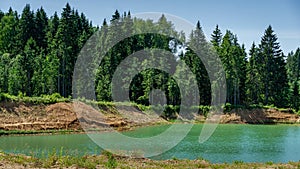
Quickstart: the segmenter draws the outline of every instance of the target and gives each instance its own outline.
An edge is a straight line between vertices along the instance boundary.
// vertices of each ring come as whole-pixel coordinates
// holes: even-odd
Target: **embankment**
[[[117,108],[111,105],[101,105],[96,109],[88,105],[81,102],[63,102],[52,104],[36,104],[20,102],[9,102],[5,101],[0,103],[0,130],[5,130],[10,131],[14,130],[35,131],[60,130],[64,130],[81,131],[82,129],[99,130],[106,130],[112,127],[118,130],[127,130],[137,126],[142,126],[163,123],[167,123],[167,121],[150,111],[144,112],[134,107],[124,105]],[[287,110],[281,110],[273,108],[266,109],[262,108],[256,108],[254,109],[235,109],[222,115],[221,116],[221,123],[235,123],[239,124],[243,123],[250,124],[276,124],[280,123],[289,124],[299,123],[300,120],[299,115],[293,113]],[[195,120],[201,121],[205,120],[204,116],[199,115],[195,116]]]

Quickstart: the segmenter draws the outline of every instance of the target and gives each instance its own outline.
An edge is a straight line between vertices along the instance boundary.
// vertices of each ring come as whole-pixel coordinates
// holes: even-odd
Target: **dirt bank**
[[[81,102],[69,103],[59,103],[47,105],[42,105],[44,104],[37,105],[29,103],[5,102],[0,102],[0,130],[23,130],[27,131],[38,130],[82,130],[83,128],[91,130],[108,130],[112,128],[119,130],[127,130],[137,126],[142,126],[160,123],[168,123],[164,119],[152,112],[142,112],[137,108],[129,106],[118,106],[118,109],[114,106],[104,105],[95,108]],[[299,123],[300,119],[299,116],[288,111],[281,111],[277,109],[235,109],[221,116],[221,123],[241,123],[258,124],[281,123]],[[203,116],[197,116],[197,119],[205,120]]]
[[[135,126],[144,125],[148,125],[154,123],[165,123],[166,121],[155,114],[146,114],[139,110],[125,106],[118,108],[111,106],[101,106],[98,110],[88,105],[81,102],[71,103],[59,103],[47,105],[36,105],[28,103],[4,102],[0,102],[0,130],[65,130],[82,130],[82,128],[93,130],[106,130],[112,127],[118,130],[125,130]]]
[[[273,108],[265,109],[260,108],[252,109],[242,109],[238,108],[240,109],[235,109],[221,116],[221,123],[238,123],[259,124],[275,124],[279,123],[290,124],[299,123],[300,119],[299,115],[295,114],[294,115],[292,111],[286,110],[281,110]]]

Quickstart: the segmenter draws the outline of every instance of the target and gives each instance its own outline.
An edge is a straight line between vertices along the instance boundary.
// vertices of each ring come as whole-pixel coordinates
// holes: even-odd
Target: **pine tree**
[[[114,14],[113,16],[112,14],[112,20],[111,18],[110,22],[115,22],[119,20],[121,16],[120,15],[119,11],[117,9]]]
[[[221,31],[218,26],[217,24],[216,27],[212,34],[211,35],[211,43],[212,43],[214,47],[219,47],[221,43],[222,39],[222,35]]]
[[[246,96],[245,97],[246,89],[245,84],[246,71],[247,57],[244,46],[239,46],[237,38],[232,32],[228,31],[227,31],[223,38],[222,43],[220,46],[219,54],[224,67],[226,76],[227,96],[227,102],[228,102],[235,105],[240,104],[244,104],[244,103]]]
[[[264,95],[264,104],[266,105],[270,104],[274,104],[274,98],[276,94],[274,93],[279,93],[283,94],[283,91],[281,91],[275,92],[275,88],[278,88],[278,84],[286,85],[286,81],[281,81],[274,75],[285,76],[282,74],[286,73],[281,71],[279,72],[280,68],[284,62],[282,60],[281,54],[282,52],[280,48],[279,42],[277,42],[277,37],[272,28],[271,25],[269,25],[264,34],[261,40],[261,42],[259,46],[259,57],[261,57],[262,61],[261,68],[261,72],[263,83],[264,93],[260,93]]]
[[[57,43],[56,42],[55,36],[57,32],[59,24],[59,18],[56,12],[55,12],[53,16],[48,21],[48,29],[46,37],[47,36],[48,43],[47,41],[48,49],[49,51],[53,51],[51,50],[56,48],[52,48],[52,45]]]
[[[41,8],[37,10],[35,18],[35,34],[34,38],[37,44],[37,46],[45,50],[47,49],[47,36],[46,36],[48,28],[48,18],[46,14],[46,13],[42,7]]]
[[[260,59],[258,55],[258,49],[255,44],[254,41],[249,51],[249,53],[250,59],[249,57],[249,62],[247,65],[247,83],[246,81],[247,89],[247,97],[248,95],[247,102],[249,104],[257,104],[261,101],[260,97],[260,93],[262,93],[261,88],[262,90],[262,82],[260,74],[260,65],[261,63],[259,59]]]
[[[25,82],[24,80],[25,88],[24,90],[27,96],[32,96],[33,92],[32,94],[33,89],[32,86],[33,86],[31,81],[34,73],[34,62],[35,58],[38,54],[38,49],[36,43],[33,39],[34,38],[30,38],[27,42],[24,49],[24,54],[21,61],[23,68],[26,74]]]
[[[211,92],[210,81],[209,79],[207,70],[204,64],[206,61],[207,67],[209,60],[211,54],[209,50],[210,48],[207,42],[201,26],[199,20],[196,25],[196,29],[195,30],[191,32],[189,45],[191,50],[196,50],[191,52],[193,53],[188,52],[186,55],[185,61],[187,65],[191,68],[192,72],[196,75],[200,99],[200,104],[205,105],[209,105],[211,101]]]
[[[27,41],[32,37],[32,38],[35,37],[36,34],[35,29],[35,20],[34,13],[35,12],[31,11],[30,6],[28,3],[24,8],[22,12],[21,17],[19,23],[19,37],[18,37],[20,41],[20,50],[23,50],[25,46]]]
[[[60,62],[59,66],[58,87],[58,91],[62,96],[67,97],[71,95],[72,83],[72,79],[73,71],[77,56],[79,50],[78,47],[78,41],[77,37],[78,35],[76,30],[78,25],[75,24],[79,23],[76,20],[77,16],[75,16],[75,12],[71,8],[69,4],[67,3],[62,13],[57,32],[54,38],[58,41],[57,42],[58,47],[56,53],[58,58]]]
[[[286,67],[287,71],[289,88],[289,103],[291,107],[298,111],[300,110],[300,48],[297,48],[296,52],[294,53],[292,52],[288,54]]]

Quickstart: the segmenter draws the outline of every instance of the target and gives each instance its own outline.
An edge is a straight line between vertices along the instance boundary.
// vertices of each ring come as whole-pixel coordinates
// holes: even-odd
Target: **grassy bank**
[[[168,169],[175,168],[300,168],[300,162],[276,163],[271,162],[261,163],[247,163],[240,161],[236,161],[232,163],[213,164],[206,160],[200,158],[196,160],[181,160],[175,159],[159,161],[152,160],[144,158],[140,159],[120,157],[112,155],[111,153],[105,152],[101,155],[97,156],[96,155],[84,156],[63,156],[63,155],[54,153],[50,154],[46,157],[36,157],[20,155],[8,154],[1,152],[0,155],[0,161],[1,167],[8,168],[19,168],[23,167],[28,168],[66,168],[64,167],[73,168],[170,168]]]
[[[143,111],[151,109],[155,111],[156,109],[160,110],[163,108],[165,109],[165,116],[169,116],[170,119],[177,117],[173,115],[177,113],[182,109],[188,109],[200,115],[208,116],[207,115],[212,108],[211,106],[203,105],[187,107],[176,105],[171,105],[161,106],[157,105],[153,106],[147,106],[131,102],[115,102],[97,101],[87,100],[83,98],[75,99],[75,101],[80,101],[91,104],[96,105],[100,107],[112,107],[117,105],[122,106],[133,106]],[[44,95],[37,97],[29,97],[21,93],[17,96],[12,95],[5,93],[0,93],[0,101],[22,102],[26,103],[39,104],[52,104],[62,102],[69,102],[74,101],[71,97],[67,98],[62,97],[57,93],[50,95]],[[273,105],[263,105],[259,104],[247,105],[234,105],[227,103],[221,107],[223,107],[224,112],[229,112],[234,109],[257,109],[255,108],[267,109],[272,108],[277,110],[300,115],[300,110],[296,111],[295,109],[289,108],[278,108]]]

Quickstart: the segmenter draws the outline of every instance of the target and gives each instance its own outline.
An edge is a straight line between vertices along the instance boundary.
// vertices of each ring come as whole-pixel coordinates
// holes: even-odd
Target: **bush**
[[[6,93],[0,93],[0,101],[8,101],[21,102],[37,104],[49,104],[61,102],[68,102],[72,99],[66,98],[64,98],[57,93],[55,93],[51,95],[42,95],[39,97],[36,96],[30,97],[27,96],[21,92],[19,92],[18,96],[14,96]]]
[[[199,108],[199,114],[204,115],[206,118],[208,114],[211,109],[211,107],[210,106],[206,106],[200,105]]]
[[[224,112],[229,112],[235,107],[229,103],[226,103],[223,108],[224,110]]]
[[[165,107],[164,111],[161,116],[166,119],[168,120],[172,120],[177,118],[177,113],[179,112],[180,108],[179,106],[168,105],[166,106]]]

